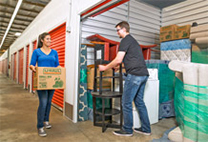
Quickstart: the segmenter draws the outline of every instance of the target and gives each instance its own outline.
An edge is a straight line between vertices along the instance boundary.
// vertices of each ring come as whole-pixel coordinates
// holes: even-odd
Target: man
[[[124,64],[127,75],[125,81],[124,87],[124,91],[122,97],[122,101],[123,113],[124,123],[122,128],[120,131],[116,131],[112,132],[116,135],[121,136],[132,136],[133,134],[133,129],[132,131],[133,124],[132,103],[133,99],[139,114],[141,122],[141,127],[139,128],[135,128],[134,131],[141,134],[150,135],[151,131],[149,119],[146,107],[143,98],[145,86],[149,75],[147,69],[142,52],[140,46],[136,40],[129,34],[130,27],[128,23],[124,21],[119,23],[114,27],[116,27],[117,33],[122,40],[121,40],[118,53],[114,60],[105,66],[103,65],[99,65],[99,69],[100,71],[104,71],[115,67],[120,64],[124,61]]]

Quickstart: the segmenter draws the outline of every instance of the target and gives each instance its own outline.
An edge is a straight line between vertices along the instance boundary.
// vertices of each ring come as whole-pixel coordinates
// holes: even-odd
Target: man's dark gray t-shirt
[[[137,41],[129,34],[128,33],[121,41],[119,47],[119,51],[123,51],[126,52],[126,53],[123,60],[124,62],[125,69],[127,74],[130,74],[138,76],[148,76],[149,74],[147,70],[147,69],[142,52],[141,48]]]

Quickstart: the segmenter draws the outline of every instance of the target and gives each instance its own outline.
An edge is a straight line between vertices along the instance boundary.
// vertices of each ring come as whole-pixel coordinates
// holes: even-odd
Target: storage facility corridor
[[[188,142],[208,142],[208,136],[208,26],[208,0],[61,0],[0,0],[0,142],[135,142],[167,142],[171,141]]]
[[[134,133],[134,137],[117,137],[111,132],[115,129],[108,128],[105,133],[102,133],[100,127],[94,127],[91,120],[75,123],[74,123],[67,119],[63,116],[61,111],[52,106],[51,110],[50,121],[52,125],[52,129],[47,129],[48,137],[39,137],[37,132],[36,125],[36,116],[38,104],[38,98],[36,94],[30,93],[26,90],[22,89],[22,85],[17,84],[13,81],[5,76],[4,74],[0,73],[0,141],[3,142],[59,142],[57,141],[66,142],[76,142],[80,141],[85,142],[116,142],[114,141],[123,142],[140,142],[149,141],[154,139],[158,139],[162,137],[164,132],[169,129],[175,126],[175,122],[174,118],[162,119],[157,124],[151,125],[152,131],[152,136],[145,136],[140,134]]]

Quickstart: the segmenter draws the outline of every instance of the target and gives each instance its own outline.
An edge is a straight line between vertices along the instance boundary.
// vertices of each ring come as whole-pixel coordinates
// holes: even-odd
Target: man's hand
[[[114,70],[117,71],[121,68],[120,67],[118,64],[115,68],[114,66]]]
[[[99,65],[99,71],[105,71],[106,70],[106,66],[103,65]]]

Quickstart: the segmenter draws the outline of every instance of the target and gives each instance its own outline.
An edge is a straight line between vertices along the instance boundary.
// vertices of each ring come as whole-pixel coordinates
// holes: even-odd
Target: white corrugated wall
[[[120,22],[123,21],[128,21],[130,25],[131,29],[130,32],[136,39],[140,44],[146,45],[155,44],[159,44],[159,38],[160,20],[161,10],[152,6],[149,6],[140,2],[136,2],[135,0],[131,0],[130,2],[123,4],[108,11],[97,16],[88,18],[83,20],[82,23],[82,43],[87,43],[86,38],[87,37],[94,34],[99,34],[104,37],[115,41],[119,41],[120,43],[120,40],[115,29],[115,25]],[[88,52],[87,56],[88,60],[88,65],[90,64],[94,64],[94,54],[93,56],[94,51],[93,48],[88,48]],[[152,53],[152,58],[159,58],[159,55]]]
[[[159,44],[159,34],[161,22],[161,10],[152,6],[139,2],[137,2],[133,0],[131,0],[129,4],[129,21],[131,28],[131,29],[130,33],[136,38],[139,43],[144,45]],[[159,53],[153,52],[151,52],[151,59],[158,59],[160,58]],[[154,48],[157,49],[159,48]]]
[[[179,26],[188,24],[192,25],[193,22],[197,22],[200,25],[204,24],[208,24],[208,0],[187,0],[187,1],[176,4],[162,9],[162,26],[171,25],[171,24],[175,24],[179,25]]]

